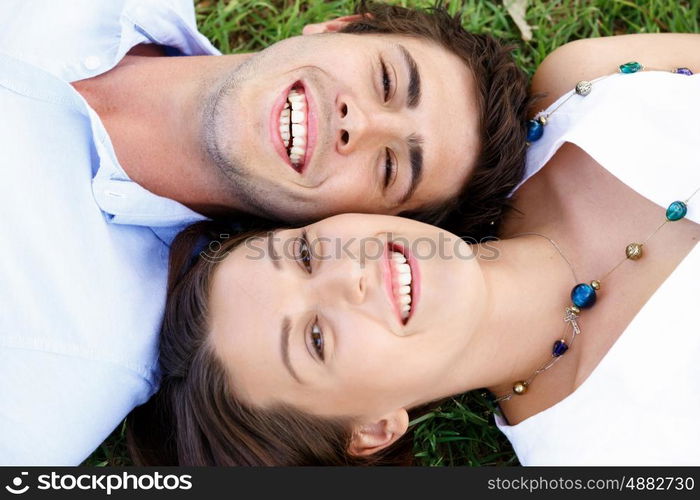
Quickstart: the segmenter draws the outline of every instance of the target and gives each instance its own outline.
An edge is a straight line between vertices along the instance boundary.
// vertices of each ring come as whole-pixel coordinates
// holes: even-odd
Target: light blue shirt
[[[69,2],[4,0],[0,4],[0,302],[0,465],[78,464],[88,456],[136,405],[142,404],[157,390],[157,341],[164,305],[169,243],[179,230],[204,217],[176,202],[153,194],[130,180],[117,161],[109,136],[96,113],[68,83],[97,75],[113,68],[134,45],[153,42],[170,47],[169,53],[181,55],[219,54],[217,50],[197,31],[192,1],[73,0]]]

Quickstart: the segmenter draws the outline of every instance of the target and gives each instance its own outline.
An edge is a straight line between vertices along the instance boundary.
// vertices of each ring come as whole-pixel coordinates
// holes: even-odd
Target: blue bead
[[[540,139],[544,132],[544,126],[537,120],[528,120],[527,142],[534,142]]]
[[[693,73],[690,69],[683,67],[678,67],[680,68],[676,68],[672,71],[675,73],[684,75],[689,76],[693,75]]]
[[[596,292],[590,284],[582,283],[574,287],[571,292],[571,297],[573,304],[580,308],[590,308],[596,303]]]
[[[552,354],[554,357],[558,357],[562,355],[568,350],[568,346],[565,341],[561,340],[557,340],[554,344],[553,347]]]
[[[675,201],[668,206],[666,213],[666,218],[670,221],[676,221],[682,219],[687,213],[687,206],[684,202],[680,201]]]
[[[635,73],[643,69],[643,67],[640,63],[636,62],[629,62],[619,66],[619,71],[622,73],[626,74],[630,74]]]

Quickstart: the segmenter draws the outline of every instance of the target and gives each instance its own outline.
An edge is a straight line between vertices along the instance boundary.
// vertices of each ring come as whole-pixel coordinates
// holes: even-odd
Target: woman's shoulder
[[[528,148],[526,180],[538,173],[565,143],[573,143],[610,173],[636,192],[665,208],[673,200],[687,198],[700,183],[700,171],[695,160],[700,124],[696,118],[700,110],[700,101],[696,97],[700,91],[700,74],[686,76],[665,71],[645,71],[634,74],[614,74],[595,82],[589,96],[571,98],[571,91],[543,111],[550,115],[542,137]],[[687,217],[699,223],[700,211],[694,207]]]

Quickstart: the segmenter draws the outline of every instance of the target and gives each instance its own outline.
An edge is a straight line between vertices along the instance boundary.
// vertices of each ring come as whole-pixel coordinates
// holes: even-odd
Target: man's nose
[[[396,138],[400,133],[402,117],[395,111],[387,109],[383,106],[370,104],[360,105],[359,101],[351,98],[345,98],[338,101],[336,109],[338,117],[336,135],[336,145],[338,152],[344,155],[350,154],[361,148],[374,148]]]

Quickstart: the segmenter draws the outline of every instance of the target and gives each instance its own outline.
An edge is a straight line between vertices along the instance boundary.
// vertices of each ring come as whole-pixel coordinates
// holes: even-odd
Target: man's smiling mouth
[[[293,168],[299,172],[303,170],[306,157],[308,121],[307,117],[308,113],[308,105],[304,88],[300,83],[296,83],[290,90],[279,117],[279,132],[284,146]]]

